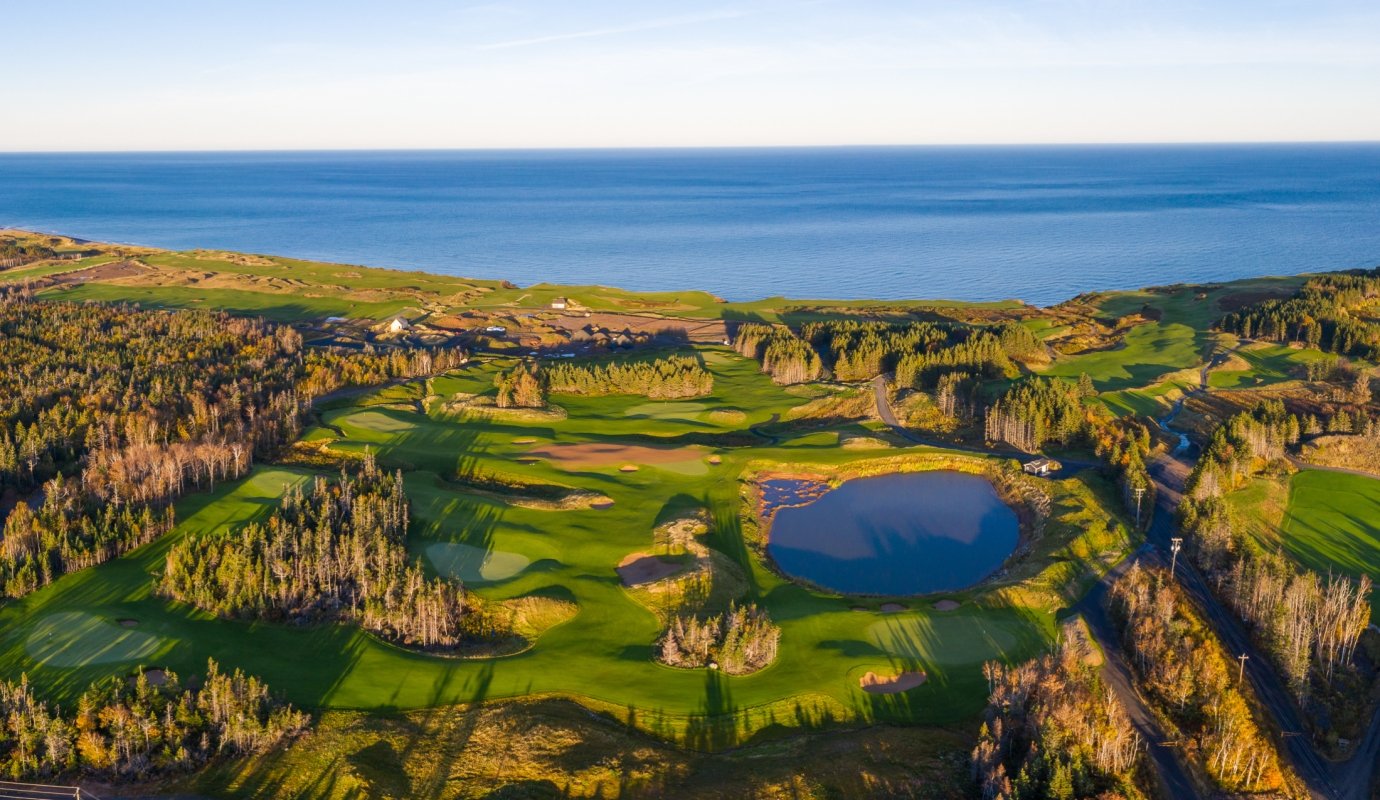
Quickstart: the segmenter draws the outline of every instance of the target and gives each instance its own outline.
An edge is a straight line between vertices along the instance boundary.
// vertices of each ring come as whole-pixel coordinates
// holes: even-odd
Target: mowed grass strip
[[[1380,480],[1355,475],[1306,469],[1296,474],[1290,481],[1288,507],[1283,523],[1281,540],[1286,552],[1307,568],[1322,572],[1339,572],[1353,576],[1367,575],[1380,582]],[[1380,621],[1380,598],[1372,594],[1372,621]]]

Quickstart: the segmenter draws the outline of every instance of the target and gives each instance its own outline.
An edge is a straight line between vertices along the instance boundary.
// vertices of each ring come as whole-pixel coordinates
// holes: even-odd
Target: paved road
[[[1174,800],[1200,797],[1174,745],[1168,741],[1161,727],[1136,690],[1131,670],[1120,645],[1119,633],[1109,616],[1107,608],[1108,594],[1112,586],[1136,560],[1156,560],[1156,552],[1147,546],[1124,560],[1101,578],[1074,608],[1083,616],[1104,654],[1103,679],[1113,690],[1135,729],[1145,743],[1162,790],[1161,794]]]
[[[1116,628],[1108,616],[1105,604],[1109,589],[1137,557],[1154,558],[1154,551],[1147,547],[1135,555],[1124,560],[1102,577],[1075,607],[1087,620],[1090,631],[1104,654],[1103,678],[1116,694],[1137,732],[1145,743],[1164,795],[1175,800],[1201,798],[1180,759],[1176,749],[1168,743],[1162,729],[1135,689],[1129,664],[1125,660]],[[959,445],[923,437],[901,425],[890,406],[885,375],[873,380],[877,411],[882,421],[898,435],[914,443],[991,455],[991,450]],[[1065,469],[1079,469],[1097,465],[1090,462],[1066,462]],[[1008,455],[1023,462],[1038,457],[1029,454],[1012,452]]]
[[[1366,734],[1346,762],[1329,762],[1314,748],[1300,710],[1267,656],[1257,649],[1240,621],[1211,591],[1206,578],[1186,559],[1181,559],[1176,575],[1185,591],[1198,607],[1223,644],[1232,654],[1247,654],[1245,672],[1257,696],[1285,738],[1285,754],[1314,797],[1342,800],[1363,800],[1371,797],[1370,787],[1380,749],[1380,712],[1373,717]],[[1148,466],[1157,489],[1157,512],[1147,533],[1147,542],[1167,554],[1174,531],[1174,515],[1183,487],[1182,481],[1191,465],[1186,448],[1181,447],[1174,455],[1161,457]],[[1200,386],[1194,393],[1208,393],[1209,370],[1229,359],[1234,349],[1215,356],[1200,372]],[[1159,423],[1165,431],[1177,433],[1171,425],[1185,402],[1183,397]],[[1334,472],[1376,477],[1363,471],[1315,467],[1288,455],[1291,463],[1300,468],[1318,468]]]
[[[1374,718],[1350,760],[1338,763],[1324,760],[1313,746],[1298,708],[1268,658],[1256,649],[1235,614],[1227,609],[1210,589],[1204,576],[1184,558],[1177,564],[1176,577],[1230,653],[1248,655],[1245,671],[1258,697],[1285,738],[1285,754],[1314,797],[1341,800],[1363,800],[1370,797],[1369,789],[1380,750],[1380,712]],[[1133,687],[1128,666],[1121,654],[1117,632],[1106,616],[1105,601],[1107,592],[1129,564],[1130,558],[1102,578],[1076,607],[1088,621],[1090,629],[1107,656],[1104,677],[1116,693],[1146,743],[1161,784],[1173,798],[1197,796],[1175,751],[1164,745],[1164,736]],[[1147,533],[1147,544],[1135,557],[1165,564],[1175,530],[1175,516],[1184,481],[1192,466],[1192,448],[1181,434],[1181,446],[1173,455],[1160,457],[1147,466],[1156,486],[1156,512]],[[883,422],[899,435],[915,443],[990,454],[990,451],[929,439],[913,433],[900,424],[890,407],[884,375],[873,381],[877,410]],[[1200,372],[1200,385],[1196,392],[1207,392],[1209,371],[1230,357],[1232,350],[1215,356]],[[1181,398],[1159,425],[1173,434],[1172,423],[1185,402]],[[1377,477],[1362,471],[1324,467],[1328,471]],[[1014,453],[1010,455],[1025,462],[1034,456]],[[1316,468],[1290,458],[1300,468]]]

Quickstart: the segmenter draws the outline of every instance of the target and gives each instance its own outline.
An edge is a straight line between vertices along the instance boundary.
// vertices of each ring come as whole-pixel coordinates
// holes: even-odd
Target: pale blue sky
[[[942,2],[728,0],[696,3],[505,0],[493,2],[188,2],[37,0],[4,4],[0,150],[535,147],[1306,140],[1380,140],[1380,3],[1375,0],[957,0]]]

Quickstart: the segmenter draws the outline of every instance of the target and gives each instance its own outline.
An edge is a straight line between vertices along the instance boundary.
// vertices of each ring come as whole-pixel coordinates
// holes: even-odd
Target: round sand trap
[[[636,472],[640,469],[637,465],[631,464],[625,464],[619,467],[619,471],[626,473]]]
[[[144,661],[155,655],[163,647],[164,639],[142,631],[129,629],[87,612],[68,611],[50,614],[39,619],[35,622],[25,642],[25,648],[30,658],[46,666],[63,668],[80,667],[95,664]]]
[[[860,688],[869,693],[876,694],[893,694],[903,692],[917,687],[923,684],[928,677],[924,671],[904,671],[894,675],[879,675],[874,672],[869,671],[859,679]]]
[[[438,542],[426,547],[426,555],[438,572],[457,578],[467,583],[493,582],[506,580],[519,574],[529,566],[531,560],[519,553],[494,550],[458,543]]]
[[[138,626],[140,622],[136,619],[128,618],[122,618],[117,620],[118,624],[126,628],[134,628]]]
[[[907,607],[899,603],[893,603],[885,603],[880,606],[880,610],[884,613],[895,613],[907,610]]]
[[[709,464],[714,465],[718,465],[722,463],[722,458],[717,455],[709,456],[707,460]]]
[[[627,555],[620,562],[616,569],[624,586],[632,587],[660,581],[684,570],[686,565],[668,561],[653,555],[639,552]]]
[[[934,603],[933,608],[938,611],[946,612],[955,610],[961,606],[957,601],[946,599]]]

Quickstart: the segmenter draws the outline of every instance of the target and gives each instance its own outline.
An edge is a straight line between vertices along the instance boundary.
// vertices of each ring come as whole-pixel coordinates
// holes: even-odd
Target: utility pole
[[[1173,537],[1171,540],[1171,577],[1173,577],[1175,573],[1177,558],[1182,546],[1183,538],[1181,537]]]
[[[1242,683],[1244,676],[1244,664],[1249,658],[1248,654],[1243,653],[1237,657],[1240,662],[1238,680],[1238,686]]]
[[[1146,487],[1142,486],[1138,486],[1133,490],[1135,491],[1136,507],[1136,522],[1137,528],[1141,528],[1141,511],[1142,499],[1146,491]]]

